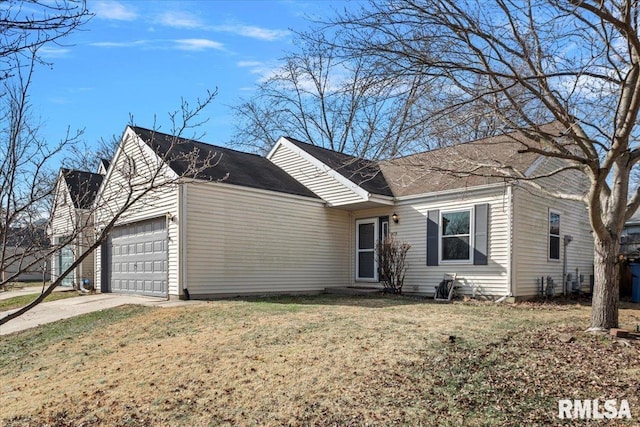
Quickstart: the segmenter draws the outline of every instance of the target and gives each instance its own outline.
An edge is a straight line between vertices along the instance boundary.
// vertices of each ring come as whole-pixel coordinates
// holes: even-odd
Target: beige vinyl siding
[[[191,183],[185,185],[186,216],[185,249],[186,259],[185,284],[192,298],[247,293],[255,293],[320,291],[326,287],[347,285],[349,280],[349,214],[345,211],[328,208],[321,202],[294,196],[216,183]]]
[[[304,158],[283,144],[279,144],[274,152],[269,159],[271,161],[323,199],[333,206],[339,206],[355,203],[364,202],[363,198],[351,189],[335,179],[325,170],[320,169]]]
[[[557,293],[562,293],[564,245],[564,235],[571,235],[573,240],[567,247],[567,271],[575,275],[576,267],[584,276],[583,289],[588,290],[589,278],[593,270],[593,240],[584,203],[539,195],[530,189],[516,187],[514,194],[514,292],[516,297],[525,297],[538,295],[540,291],[537,280],[541,277],[551,276],[555,283]],[[549,209],[560,214],[560,260],[548,260],[549,243]]]
[[[75,216],[75,211],[66,184],[61,176],[59,176],[56,188],[49,230],[49,237],[52,244],[57,244],[59,239],[74,232]],[[59,267],[57,262],[59,253],[55,252],[51,258],[51,276],[52,280],[56,280],[60,274]]]
[[[79,257],[92,241],[93,227],[88,214],[82,212],[74,207],[66,184],[63,177],[59,175],[58,184],[56,189],[50,227],[50,239],[53,244],[57,244],[59,240],[71,235],[76,236],[70,245],[75,259]],[[93,255],[90,255],[71,273],[74,284],[78,285],[82,278],[89,278],[93,283],[94,279]],[[51,276],[52,280],[56,280],[62,272],[59,271],[58,258],[58,251],[51,256]]]
[[[54,204],[51,216],[50,231],[50,236],[61,236],[73,233],[74,229],[74,225],[76,221],[75,216],[75,209],[71,200],[64,178],[59,177],[54,199]]]
[[[118,224],[135,222],[141,220],[162,216],[168,213],[176,214],[177,202],[177,184],[162,184],[176,179],[176,174],[168,168],[156,154],[128,128],[114,160],[114,163],[106,177],[101,191],[97,198],[96,224],[100,225],[107,222],[121,209],[128,195],[132,194],[136,197],[141,192],[149,189],[152,177],[157,174],[152,185],[157,187],[143,197],[127,210],[119,219]],[[130,169],[129,158],[133,159],[135,166],[135,175],[131,180],[127,175]]]
[[[500,187],[492,189],[477,190],[410,199],[400,200],[395,208],[375,209],[354,212],[354,219],[391,215],[395,211],[399,217],[399,223],[395,224],[390,220],[390,233],[396,233],[398,240],[412,244],[407,254],[408,269],[405,278],[403,291],[432,295],[435,287],[443,278],[444,273],[458,273],[459,294],[480,297],[500,297],[509,293],[509,238],[508,234],[509,204],[507,187]],[[477,204],[489,204],[489,220],[488,265],[458,264],[449,264],[441,263],[437,266],[426,266],[426,232],[428,211],[437,209],[441,212],[450,210],[471,209]],[[354,264],[353,249],[351,259]]]
[[[80,226],[82,231],[77,240],[77,257],[87,251],[95,241],[95,235],[93,225],[93,217],[91,212],[85,212],[80,215]],[[95,284],[95,278],[94,255],[90,254],[81,263],[78,273],[78,281],[86,278],[90,280],[92,284]]]
[[[122,215],[115,225],[128,224],[139,221],[161,217],[178,217],[178,185],[172,182],[164,185],[162,183],[176,178],[174,173],[155,155],[149,147],[136,136],[131,130],[127,129],[120,147],[114,159],[114,163],[110,168],[97,199],[96,223],[99,228],[112,219],[114,214],[123,206],[125,198],[134,191],[132,188],[149,188],[145,184],[160,167],[160,173],[154,184],[157,188],[147,194]],[[178,295],[178,226],[176,221],[168,221],[168,267],[169,271],[168,284],[168,295]],[[95,259],[96,271],[96,288],[100,290],[101,282],[101,252],[98,248]],[[130,181],[124,173],[129,167],[127,157],[123,153],[134,159],[136,170],[136,176]]]

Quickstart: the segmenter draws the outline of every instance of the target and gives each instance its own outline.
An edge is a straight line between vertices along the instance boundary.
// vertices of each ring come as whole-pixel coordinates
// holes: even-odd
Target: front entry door
[[[378,218],[373,218],[369,219],[356,220],[356,280],[363,281],[378,281],[378,269],[375,244],[378,240]]]
[[[58,253],[57,267],[58,271],[58,275],[60,275],[68,269],[73,263],[75,258],[71,243],[61,248]],[[74,272],[72,271],[64,278],[60,284],[62,286],[73,286],[74,280]],[[59,241],[64,241],[61,237]]]

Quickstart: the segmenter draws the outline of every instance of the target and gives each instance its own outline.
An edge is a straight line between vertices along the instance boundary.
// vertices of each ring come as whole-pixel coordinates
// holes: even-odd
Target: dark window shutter
[[[438,266],[438,250],[439,244],[438,240],[439,232],[439,228],[438,224],[439,220],[439,210],[429,210],[427,217],[427,266]]]
[[[474,244],[474,265],[488,265],[488,232],[489,210],[489,204],[479,204],[475,206],[475,221]]]

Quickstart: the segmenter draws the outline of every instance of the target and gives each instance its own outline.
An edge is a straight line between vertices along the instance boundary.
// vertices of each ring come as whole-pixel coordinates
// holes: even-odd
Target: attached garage
[[[108,255],[106,262],[108,269],[108,279],[109,287],[108,291],[116,293],[124,293],[163,297],[167,297],[168,269],[167,236],[166,217],[156,218],[156,219],[141,221],[117,227],[111,233],[105,249]]]

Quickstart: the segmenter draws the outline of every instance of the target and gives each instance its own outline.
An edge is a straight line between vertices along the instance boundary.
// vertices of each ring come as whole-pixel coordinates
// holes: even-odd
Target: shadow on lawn
[[[304,295],[253,296],[241,296],[232,298],[229,300],[256,303],[303,305],[320,305],[343,306],[350,306],[366,308],[379,308],[425,304],[436,304],[432,298],[402,295],[391,295],[378,293],[367,295],[350,295],[328,294]]]
[[[380,293],[357,295],[324,294],[306,295],[243,296],[234,297],[229,299],[235,301],[242,301],[254,303],[265,303],[274,304],[351,306],[367,308],[380,308],[410,305],[447,305],[440,302],[436,302],[430,297],[410,295],[392,295]],[[555,307],[580,306],[591,307],[591,297],[581,295],[579,296],[560,296],[552,298],[539,298],[513,303],[513,307],[523,307],[530,308],[537,307],[551,309]],[[455,299],[452,303],[471,305],[495,305],[494,301],[474,299]],[[624,300],[620,304],[620,310],[640,310],[640,304]],[[512,303],[503,303],[500,305],[509,305]]]

